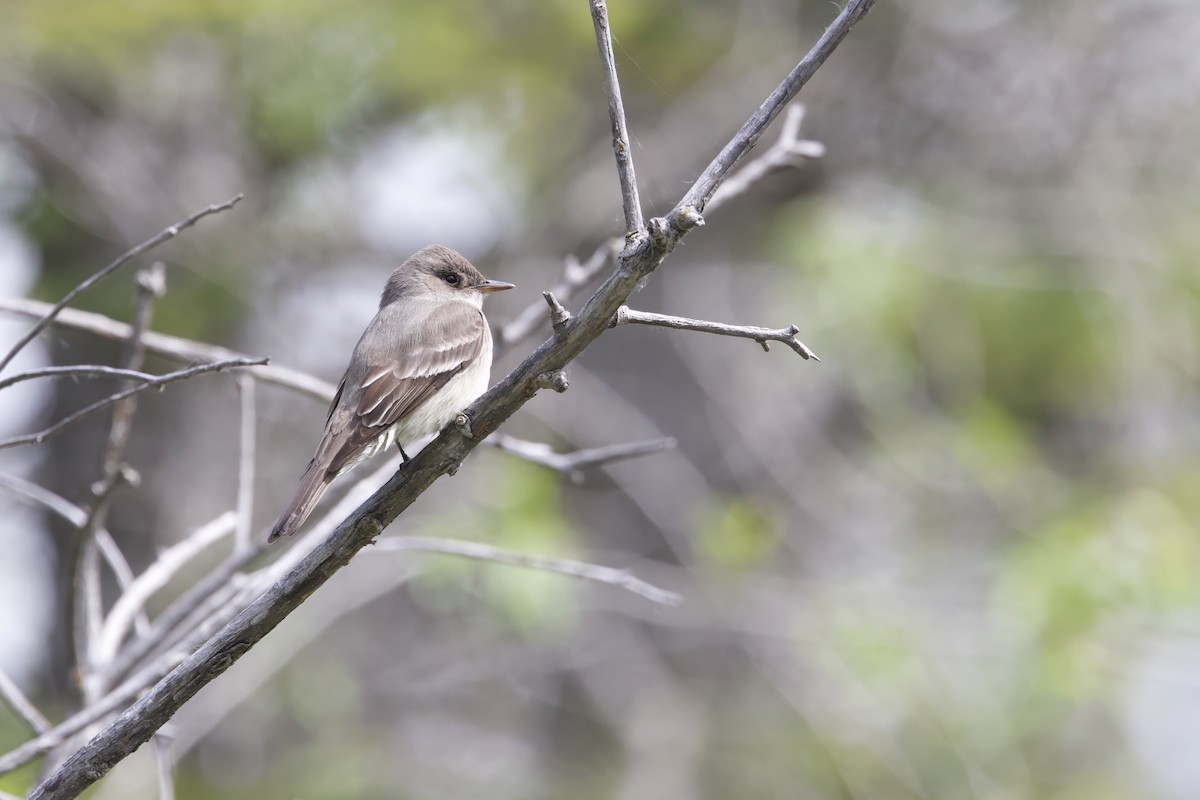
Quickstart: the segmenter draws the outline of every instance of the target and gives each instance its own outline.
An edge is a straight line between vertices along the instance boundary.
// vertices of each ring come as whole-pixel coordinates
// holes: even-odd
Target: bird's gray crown
[[[393,271],[382,293],[380,307],[386,306],[403,297],[408,297],[435,294],[451,295],[460,291],[468,290],[485,282],[484,276],[464,257],[452,249],[439,245],[430,245],[416,252]]]

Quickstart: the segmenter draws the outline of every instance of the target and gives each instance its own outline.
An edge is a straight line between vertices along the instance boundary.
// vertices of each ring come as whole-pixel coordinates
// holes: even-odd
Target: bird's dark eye
[[[459,282],[459,277],[454,273],[449,273],[444,276],[444,280],[450,285],[457,285]]]

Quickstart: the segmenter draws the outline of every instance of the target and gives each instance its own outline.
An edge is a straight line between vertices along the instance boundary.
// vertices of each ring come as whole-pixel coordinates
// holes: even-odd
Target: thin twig
[[[115,575],[119,586],[123,592],[133,585],[135,578],[130,565],[110,533],[107,529],[99,529],[96,534],[97,545]],[[150,623],[144,610],[140,610],[136,616],[134,621],[139,632],[148,632]]]
[[[712,161],[667,217],[667,223],[678,230],[686,230],[704,223],[701,215],[710,199],[735,166],[750,152],[766,129],[787,104],[792,100],[845,37],[853,26],[865,16],[874,4],[876,0],[850,0],[814,46],[742,126],[733,138]]]
[[[742,143],[730,142],[736,157],[718,158],[705,173],[698,192],[695,187],[668,219],[654,219],[649,225],[649,236],[635,235],[627,243],[612,274],[555,337],[544,342],[515,369],[462,412],[475,434],[468,438],[456,424],[448,427],[289,571],[113,722],[59,767],[35,789],[29,800],[69,800],[79,795],[153,735],[184,703],[238,660],[367,545],[443,475],[454,472],[476,446],[537,393],[539,377],[563,369],[605,331],[617,311],[695,224],[700,211],[695,204],[707,199],[765,127],[870,6],[874,0],[853,0],[801,64],[807,65],[798,78],[764,104],[738,135]]]
[[[237,521],[235,533],[235,548],[244,551],[250,549],[251,545],[256,449],[256,401],[255,380],[250,374],[243,372],[237,376],[236,382],[240,403],[240,437],[237,499],[236,504]]]
[[[78,545],[81,549],[75,572],[78,612],[77,621],[76,664],[86,703],[94,700],[103,689],[96,684],[94,674],[98,663],[95,650],[103,625],[99,550],[101,531],[105,533],[103,547],[119,578],[126,584],[132,582],[132,574],[116,543],[106,531],[107,517],[114,491],[123,483],[133,483],[123,461],[138,403],[137,395],[128,391],[136,385],[127,379],[124,383],[125,395],[113,403],[111,422],[101,464],[101,477],[92,487],[95,498]],[[144,364],[146,349],[141,337],[149,327],[155,303],[165,292],[165,264],[157,262],[136,274],[137,289],[131,330],[123,360],[123,369],[138,371]]]
[[[162,552],[154,562],[126,588],[111,609],[104,623],[96,648],[96,661],[102,668],[111,662],[137,614],[144,608],[146,602],[169,582],[174,575],[201,552],[235,529],[237,516],[234,512],[226,512]],[[151,630],[139,631],[139,636],[151,635]]]
[[[154,749],[156,760],[156,770],[159,789],[159,800],[174,800],[175,796],[174,768],[172,747],[174,735],[169,726],[165,726],[153,736]]]
[[[16,683],[0,668],[0,698],[26,725],[36,735],[45,733],[52,727],[50,723],[24,694]]]
[[[610,324],[613,327],[629,324],[638,324],[751,339],[759,343],[765,351],[769,351],[769,341],[776,341],[785,344],[806,359],[820,360],[811,349],[795,337],[800,330],[794,325],[779,329],[771,329],[753,326],[737,326],[714,322],[633,310],[621,305]]]
[[[213,362],[239,359],[252,360],[252,356],[217,346],[159,333],[146,332],[141,339],[150,352],[184,362]],[[284,367],[261,365],[248,368],[254,377],[261,382],[295,390],[327,404],[336,392],[334,385],[302,372]],[[105,338],[124,340],[129,338],[131,325],[100,314],[72,309],[63,309],[54,320],[54,324],[91,333]],[[43,302],[21,298],[0,298],[0,310],[28,317],[38,318],[49,312],[52,306]]]
[[[102,698],[86,707],[39,736],[0,756],[0,775],[6,774],[51,751],[88,726],[123,708],[147,686],[170,672],[183,659],[176,652],[161,657],[129,678]]]
[[[787,108],[779,138],[771,147],[759,156],[748,162],[736,173],[730,176],[713,194],[704,207],[705,214],[709,214],[723,204],[747,191],[754,184],[771,173],[787,168],[801,167],[807,160],[824,156],[826,151],[822,143],[811,140],[801,139],[799,135],[806,109],[802,103],[794,103]]]
[[[476,542],[416,536],[381,538],[372,551],[415,551],[437,553],[555,572],[582,579],[590,580],[622,588],[656,603],[672,606],[680,605],[684,600],[679,594],[656,587],[634,576],[629,570],[606,567],[570,559],[555,558],[519,553]]]
[[[621,191],[626,235],[642,233],[646,228],[641,207],[625,113],[616,70],[606,5],[604,0],[590,0],[591,11],[608,100],[608,108],[613,137],[613,145]]]
[[[4,379],[0,380],[0,389],[4,389],[11,385],[33,379],[44,377],[93,377],[98,376],[140,380],[154,377],[141,371],[116,368],[99,365],[70,365],[35,369],[21,372]]]
[[[0,449],[29,444],[40,444],[56,435],[69,425],[94,412],[133,394],[207,373],[224,371],[235,368],[262,365],[268,362],[267,358],[236,358],[205,364],[162,375],[94,403],[72,414],[55,424],[37,433],[20,436],[0,441]]]
[[[121,679],[169,648],[175,648],[199,629],[212,629],[213,621],[219,619],[222,625],[243,609],[246,602],[237,605],[239,591],[230,587],[244,576],[241,571],[265,549],[265,539],[253,539],[251,550],[240,552],[236,550],[220,565],[177,599],[155,618],[150,636],[140,636],[121,651],[103,677],[110,683]],[[395,457],[382,460],[377,468],[359,481],[316,521],[309,525],[309,531],[269,568],[288,570],[297,562],[288,560],[295,554],[302,556],[311,550],[312,544],[325,538],[344,517],[360,505],[385,478],[395,473],[400,459]],[[283,573],[269,573],[261,569],[253,578],[263,577],[268,582],[259,586],[259,593]]]
[[[239,194],[224,203],[209,206],[184,220],[168,227],[155,236],[127,251],[103,268],[79,284],[50,309],[11,349],[0,361],[0,372],[4,369],[21,350],[47,327],[63,309],[81,293],[131,260],[170,240],[205,217],[230,209],[242,199],[243,195]]]
[[[516,455],[526,460],[554,470],[568,476],[573,482],[580,483],[583,478],[583,470],[588,468],[660,452],[676,447],[677,443],[674,438],[667,438],[582,449],[565,453],[557,453],[549,445],[520,439],[503,434],[497,433],[487,438],[486,443],[502,451]]]
[[[581,262],[572,255],[565,260],[563,276],[549,291],[561,302],[569,302],[577,292],[594,282],[609,268],[622,246],[622,239],[612,238],[601,244],[585,262]],[[497,333],[495,345],[497,356],[539,330],[546,320],[545,302],[534,301],[510,321],[501,327]]]
[[[0,474],[0,490],[4,490],[18,497],[49,509],[76,528],[81,528],[87,521],[87,510],[36,484],[15,476]]]

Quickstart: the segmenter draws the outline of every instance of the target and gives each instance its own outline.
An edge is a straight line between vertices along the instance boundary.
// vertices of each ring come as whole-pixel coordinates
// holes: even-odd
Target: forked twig
[[[50,309],[28,332],[21,337],[0,361],[1,372],[23,348],[46,328],[64,308],[70,304],[77,296],[131,260],[170,240],[205,217],[230,209],[242,199],[244,195],[240,194],[223,203],[211,205],[199,211],[182,221],[175,223],[154,236],[122,254],[103,268],[79,284]]]

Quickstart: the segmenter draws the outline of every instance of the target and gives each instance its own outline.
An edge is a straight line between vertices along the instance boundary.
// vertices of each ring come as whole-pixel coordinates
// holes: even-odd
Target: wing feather
[[[478,358],[483,350],[486,336],[485,321],[479,308],[463,303],[448,303],[437,307],[418,328],[418,334],[411,340],[392,344],[369,342],[363,353],[376,361],[365,365],[361,385],[348,399],[357,394],[345,436],[337,444],[328,471],[337,473],[371,442],[422,404]],[[349,371],[342,383],[351,378]],[[331,407],[331,422],[335,412]]]

